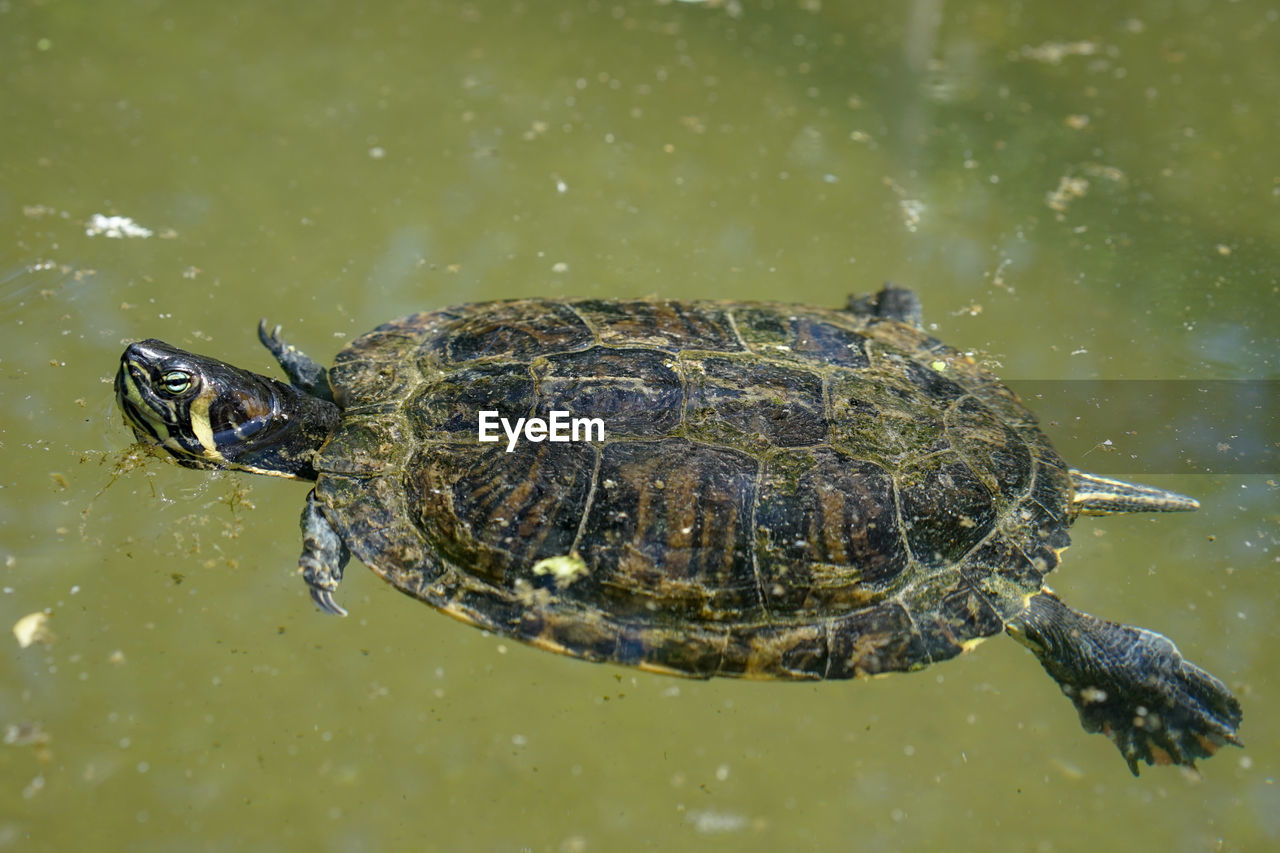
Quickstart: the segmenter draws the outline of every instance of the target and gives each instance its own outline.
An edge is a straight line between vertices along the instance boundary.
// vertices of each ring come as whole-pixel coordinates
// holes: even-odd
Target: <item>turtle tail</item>
[[[1184,658],[1170,639],[1146,629],[1114,623],[1073,610],[1047,590],[1031,597],[1026,608],[1007,627],[1008,632],[1030,649],[1075,705],[1085,731],[1105,733],[1121,752],[1134,776],[1138,775],[1138,762],[1194,766],[1195,759],[1211,756],[1225,743],[1243,746],[1236,733],[1243,713],[1237,700],[1220,680]]]

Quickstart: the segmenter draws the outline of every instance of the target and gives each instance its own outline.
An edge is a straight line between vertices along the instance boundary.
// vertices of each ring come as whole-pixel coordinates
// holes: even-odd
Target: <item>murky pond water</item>
[[[1134,780],[1108,741],[1081,733],[1074,711],[1023,648],[1000,637],[959,660],[906,677],[813,685],[685,681],[556,657],[462,627],[352,567],[343,589],[347,620],[317,614],[294,572],[304,485],[244,476],[209,477],[152,459],[135,464],[108,385],[124,342],[153,336],[269,372],[253,326],[266,315],[322,361],[374,324],[413,311],[487,298],[639,295],[783,300],[833,305],[890,279],[920,291],[932,333],[991,361],[1010,380],[1277,380],[1280,376],[1280,188],[1274,145],[1280,89],[1276,9],[1257,3],[1032,4],[913,2],[854,11],[838,3],[426,3],[358,10],[349,4],[52,3],[0,1],[0,222],[0,588],[4,624],[44,610],[49,640],[0,653],[0,847],[17,849],[870,850],[1265,849],[1280,838],[1280,730],[1276,727],[1280,520],[1276,468],[1238,464],[1228,474],[1154,470],[1146,480],[1196,495],[1204,508],[1193,515],[1083,519],[1053,586],[1080,609],[1164,631],[1241,697],[1245,743],[1201,764],[1202,776],[1153,767]],[[1166,411],[1102,432],[1086,409],[1045,424],[1060,443],[1083,442],[1095,468],[1134,439],[1168,429]],[[96,214],[128,217],[151,236],[90,235]],[[1276,442],[1273,425],[1246,424],[1219,443],[1248,438]]]

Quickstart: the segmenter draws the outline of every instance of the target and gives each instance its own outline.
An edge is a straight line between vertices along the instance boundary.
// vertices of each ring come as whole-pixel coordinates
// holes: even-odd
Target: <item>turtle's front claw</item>
[[[340,584],[344,568],[350,557],[350,552],[324,515],[313,490],[307,494],[306,505],[299,522],[303,536],[303,550],[299,559],[299,571],[309,588],[312,599],[321,610],[333,615],[346,616],[346,611],[333,599],[333,593]]]
[[[308,394],[330,402],[335,402],[326,369],[314,361],[285,340],[282,325],[271,326],[264,317],[259,323],[258,332],[259,339],[277,361],[288,376],[291,383]]]
[[[330,590],[313,587],[310,590],[311,598],[320,609],[329,614],[339,616],[347,616],[348,614],[346,610],[336,603]]]
[[[266,318],[261,318],[258,329],[259,338],[263,345],[267,347],[272,353],[279,353],[284,351],[287,347],[282,338],[282,325],[270,326]]]

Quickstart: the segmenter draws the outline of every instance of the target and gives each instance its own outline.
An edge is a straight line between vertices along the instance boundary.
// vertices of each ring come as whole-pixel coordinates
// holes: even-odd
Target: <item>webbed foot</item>
[[[1184,658],[1170,639],[1145,629],[1110,622],[1070,609],[1048,591],[1032,596],[1026,610],[1006,628],[1011,635],[1030,648],[1075,705],[1085,731],[1106,733],[1120,751],[1135,777],[1138,773],[1138,762],[1195,766],[1195,759],[1212,756],[1222,744],[1242,745],[1236,731],[1242,719],[1242,708],[1226,686],[1218,679]]]
[[[332,597],[341,582],[344,567],[350,559],[350,552],[322,513],[313,490],[308,493],[300,524],[303,536],[303,550],[299,559],[299,570],[310,589],[312,599],[321,610],[334,615],[343,616],[348,614]]]

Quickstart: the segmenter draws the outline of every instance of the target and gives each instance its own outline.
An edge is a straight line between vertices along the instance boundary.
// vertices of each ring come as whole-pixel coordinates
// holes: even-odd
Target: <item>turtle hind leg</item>
[[[1170,491],[1086,473],[1072,468],[1069,472],[1073,488],[1072,504],[1076,511],[1088,515],[1102,515],[1133,512],[1162,512],[1193,511],[1200,507],[1199,502],[1192,498]]]
[[[310,395],[331,402],[335,402],[326,369],[284,340],[281,326],[270,327],[267,321],[264,317],[260,322],[258,332],[260,341],[271,353],[285,372],[291,383]]]
[[[1139,763],[1193,765],[1196,759],[1212,755],[1224,742],[1242,746],[1236,733],[1242,718],[1240,704],[1221,681],[1185,659],[1172,642],[1160,634],[1140,628],[1110,622],[1071,609],[1046,590],[1031,597],[1026,608],[1006,626],[1009,633],[1028,647],[1075,705],[1085,731],[1105,733],[1118,748],[1136,777]]]
[[[855,314],[894,320],[920,329],[923,325],[922,305],[919,298],[913,291],[887,283],[878,293],[859,296],[849,295],[846,309]]]

